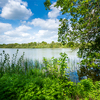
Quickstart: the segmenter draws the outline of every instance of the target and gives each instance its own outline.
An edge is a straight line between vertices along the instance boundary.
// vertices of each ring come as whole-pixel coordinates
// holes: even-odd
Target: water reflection
[[[85,66],[81,66],[80,64],[76,64],[78,63],[83,59],[68,59],[68,66],[71,66],[66,70],[66,74],[69,75],[69,80],[70,80],[77,83],[83,79],[88,79],[89,78],[93,80],[95,82],[96,81],[100,81],[100,69],[99,68],[95,68],[93,67],[89,68]]]
[[[84,78],[87,78],[85,79],[90,78],[94,81],[100,81],[100,69],[95,68],[91,67],[93,68],[89,68],[85,66],[81,66],[79,70],[77,70],[77,72],[79,79],[80,80]]]

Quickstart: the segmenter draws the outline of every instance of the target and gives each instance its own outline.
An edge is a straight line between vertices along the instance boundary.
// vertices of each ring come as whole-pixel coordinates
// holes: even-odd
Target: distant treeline
[[[51,43],[48,43],[44,41],[40,42],[42,43],[33,42],[29,43],[24,43],[20,44],[16,43],[8,44],[0,44],[0,48],[74,48],[79,47],[79,43],[70,42],[64,45],[61,43],[56,42],[52,41]]]

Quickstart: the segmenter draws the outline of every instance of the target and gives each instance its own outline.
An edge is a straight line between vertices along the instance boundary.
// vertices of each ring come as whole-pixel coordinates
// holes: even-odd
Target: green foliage
[[[86,78],[84,81],[83,79],[80,83],[79,82],[77,86],[78,90],[77,88],[78,91],[77,92],[80,98],[81,97],[86,99],[87,97],[87,100],[89,100],[90,97],[92,100],[98,100],[100,97],[99,93],[100,95],[100,86],[99,88],[100,84],[99,86],[100,82],[100,81],[98,81],[93,84],[92,80],[90,79],[87,80]]]
[[[26,77],[19,75],[14,74],[12,75],[6,74],[1,78],[0,79],[0,91],[1,89],[0,94],[2,94],[2,96],[0,96],[0,99],[3,100],[5,99],[10,100],[17,100],[19,94],[19,90],[20,92],[23,88],[23,87],[26,83],[27,82],[23,79]]]
[[[88,95],[89,91],[92,91],[94,86],[92,80],[88,79],[89,80],[86,79],[84,80],[83,80],[79,83],[78,83],[77,87],[79,91],[78,92],[82,97],[86,97]],[[80,89],[80,87],[81,87],[81,88]]]
[[[46,69],[44,71],[46,72],[46,76],[48,76],[49,74],[49,76],[54,78],[57,77],[62,77],[60,78],[65,77],[65,69],[67,69],[68,68],[67,63],[67,58],[68,58],[66,53],[60,53],[61,57],[58,59],[53,57],[52,56],[51,61],[48,61],[44,56],[43,61],[44,65],[43,69]]]
[[[49,9],[50,11],[50,7],[51,3],[50,0],[46,0],[44,3],[44,4],[46,8],[46,10]]]
[[[86,66],[91,68],[91,67],[95,68],[100,69],[99,65],[100,67],[100,53],[94,52],[96,53],[91,53],[91,55],[89,55],[87,59],[86,57],[81,61],[81,65],[86,65]]]
[[[67,42],[71,42],[69,44],[72,42],[76,43],[80,43],[78,55],[80,56],[78,57],[88,58],[93,60],[94,58],[97,59],[98,59],[98,56],[94,54],[97,53],[99,56],[100,52],[100,20],[100,0],[57,0],[56,4],[54,6],[58,8],[59,7],[63,8],[61,9],[62,15],[65,14],[66,18],[62,19],[60,19],[61,24],[59,26],[61,27],[58,30],[58,41],[61,42],[63,43],[61,44],[67,44]],[[44,3],[45,7],[48,8],[49,8],[48,2],[47,1],[49,0],[46,0],[46,3]],[[96,67],[98,66],[93,63],[91,66],[96,66]],[[68,16],[70,16],[70,19],[68,19]],[[72,44],[71,46],[73,46]],[[50,3],[50,0],[49,1]],[[99,58],[100,60],[100,57]]]
[[[35,73],[28,76],[24,74],[11,74],[13,75],[7,74],[3,75],[2,79],[1,77],[0,80],[0,99],[3,100],[25,100],[29,99],[34,100],[42,100],[40,99],[49,100],[77,100],[77,98],[81,98],[79,100],[83,99],[85,100],[89,100],[90,98],[95,100],[99,100],[100,96],[100,83],[98,80],[94,85],[93,83],[90,79],[86,80],[83,80],[76,85],[76,84],[72,82],[65,79],[66,80],[55,78],[56,79],[52,79],[48,77],[42,76],[42,72],[41,74],[38,70],[37,72],[39,76],[35,75],[37,69],[33,70],[34,72]]]
[[[60,66],[60,73],[61,77],[64,76],[65,76],[65,68],[68,68],[67,63],[67,58],[68,58],[66,53],[60,53],[61,57],[59,58],[58,62]]]

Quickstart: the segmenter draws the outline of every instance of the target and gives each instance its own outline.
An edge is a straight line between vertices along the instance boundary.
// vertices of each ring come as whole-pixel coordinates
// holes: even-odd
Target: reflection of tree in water
[[[79,77],[79,80],[83,79],[83,77],[91,78],[93,81],[100,81],[100,69],[98,69],[91,67],[93,68],[88,68],[85,66],[81,66],[79,70],[77,70],[77,73]]]

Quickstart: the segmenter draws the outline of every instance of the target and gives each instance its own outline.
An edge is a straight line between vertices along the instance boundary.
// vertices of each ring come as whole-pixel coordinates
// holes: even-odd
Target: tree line
[[[53,41],[50,43],[48,43],[44,41],[40,42],[41,43],[37,42],[24,43],[20,44],[16,43],[4,44],[0,44],[0,48],[74,48],[79,47],[79,43],[70,42],[65,45],[63,45],[63,44],[59,42],[55,42]]]

